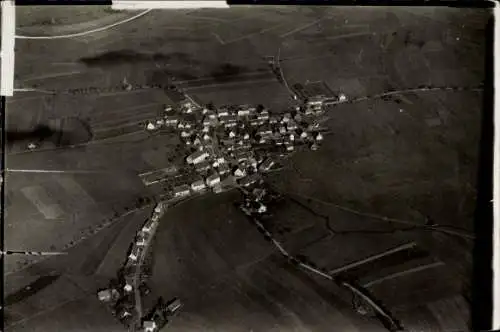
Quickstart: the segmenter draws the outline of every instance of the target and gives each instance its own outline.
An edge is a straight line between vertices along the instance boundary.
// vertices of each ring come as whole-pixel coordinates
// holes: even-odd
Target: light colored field
[[[37,208],[42,215],[47,219],[57,219],[63,216],[64,212],[60,205],[56,203],[42,187],[38,186],[34,186],[30,187],[26,187],[21,189],[23,193]]]
[[[111,217],[119,215],[136,206],[138,197],[143,196],[143,186],[139,179],[132,176],[127,179],[120,175],[106,174],[85,175],[81,176],[69,175],[34,176],[17,174],[9,176],[9,211],[6,221],[6,245],[14,250],[62,251],[75,242],[88,235],[89,230],[98,227]],[[22,257],[15,256],[6,269],[10,272],[22,266],[21,263],[27,260]],[[31,182],[36,185],[26,186],[25,182]],[[58,209],[57,214],[52,210],[55,205]]]

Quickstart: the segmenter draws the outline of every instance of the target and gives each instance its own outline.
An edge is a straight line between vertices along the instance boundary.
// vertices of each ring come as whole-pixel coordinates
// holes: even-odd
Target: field
[[[219,196],[204,197],[190,201],[167,213],[157,235],[157,242],[154,248],[155,256],[152,285],[155,294],[166,298],[179,297],[185,304],[182,315],[174,319],[169,327],[172,331],[199,330],[215,331],[223,328],[233,331],[263,330],[282,331],[298,326],[309,331],[327,331],[332,325],[341,326],[343,331],[362,331],[364,327],[374,331],[380,330],[376,322],[355,321],[346,307],[345,301],[333,295],[334,286],[321,290],[311,289],[308,277],[290,267],[233,204],[238,198],[238,193],[229,193]],[[328,299],[330,295],[336,300]]]
[[[51,284],[35,295],[22,295],[9,313],[13,320],[33,317],[6,330],[120,330],[95,299],[94,292],[123,260],[127,241],[143,217],[105,231],[102,223],[136,207],[138,198],[150,195],[137,174],[179,164],[178,137],[166,134],[149,137],[143,130],[145,122],[159,115],[164,104],[176,102],[163,89],[174,83],[201,102],[263,104],[278,111],[291,106],[291,86],[322,81],[335,93],[344,92],[350,100],[393,90],[401,92],[389,98],[366,98],[362,101],[328,106],[328,134],[319,151],[295,154],[283,171],[271,174],[267,180],[286,195],[286,204],[277,207],[267,225],[289,251],[324,269],[332,269],[413,240],[434,259],[443,261],[446,265],[379,284],[371,290],[410,328],[440,331],[465,325],[438,317],[440,311],[460,312],[453,299],[463,299],[461,290],[469,279],[471,242],[428,230],[394,231],[402,225],[386,220],[392,218],[421,225],[428,221],[473,230],[483,93],[477,88],[484,80],[487,11],[444,8],[390,8],[241,7],[228,10],[152,11],[142,18],[107,30],[72,39],[16,41],[16,88],[37,88],[46,92],[19,92],[7,101],[7,125],[10,132],[29,131],[39,124],[52,125],[60,119],[74,116],[89,126],[94,135],[90,142],[73,147],[45,144],[37,151],[27,151],[28,141],[15,142],[6,160],[8,169],[90,170],[88,174],[44,174],[10,173],[6,178],[9,206],[5,236],[12,250],[67,250],[69,254],[29,266],[15,258],[7,261],[8,295],[52,273],[67,275],[38,282]],[[379,323],[356,315],[350,307],[350,297],[327,282],[291,268],[233,204],[239,194],[201,197],[168,212],[155,240],[154,294],[169,297],[180,296],[186,307],[170,326],[174,331],[277,330],[331,331],[333,325],[342,331],[378,331]],[[70,23],[66,18],[73,8],[36,11],[18,8],[20,34],[45,35],[71,33],[108,24],[135,15],[88,7]],[[279,65],[287,84],[280,83],[271,71],[269,58]],[[461,87],[466,90],[405,91],[426,85],[434,87]],[[49,294],[58,308],[46,313],[39,305]],[[82,292],[69,284],[68,275],[78,279]],[[73,246],[82,236],[90,241]],[[435,288],[424,288],[433,278]],[[418,301],[411,300],[422,287]],[[456,273],[463,280],[450,279]]]
[[[67,254],[63,256],[53,256],[37,262],[33,260],[30,265],[16,272],[7,272],[7,277],[5,285],[6,302],[6,326],[8,331],[43,331],[47,329],[62,330],[68,331],[86,329],[93,331],[124,331],[123,326],[111,316],[108,310],[97,301],[96,292],[99,288],[106,287],[110,278],[114,277],[125,258],[125,254],[136,229],[141,225],[152,211],[148,208],[123,218],[85,240],[66,250]],[[9,261],[16,257],[8,257],[6,266],[14,265]],[[67,310],[72,312],[65,314],[65,319],[57,319]]]

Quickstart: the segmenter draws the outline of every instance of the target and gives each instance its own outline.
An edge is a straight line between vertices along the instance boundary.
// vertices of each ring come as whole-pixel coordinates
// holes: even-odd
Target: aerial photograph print
[[[467,332],[490,328],[478,324],[477,255],[479,227],[488,227],[487,217],[478,218],[482,200],[480,179],[494,167],[482,163],[488,91],[488,66],[492,8],[380,6],[234,6],[222,9],[118,10],[108,6],[19,6],[15,8],[14,94],[5,98],[3,200],[3,332],[404,332]]]

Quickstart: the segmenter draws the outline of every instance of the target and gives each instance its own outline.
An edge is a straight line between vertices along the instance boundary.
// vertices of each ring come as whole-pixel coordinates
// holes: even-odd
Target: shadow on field
[[[247,68],[241,66],[237,66],[230,63],[224,63],[218,67],[210,73],[211,77],[217,82],[224,82],[231,81],[233,76],[235,76],[248,72]]]
[[[50,143],[60,147],[85,143],[92,139],[92,133],[90,128],[87,123],[76,118],[70,118],[61,120],[60,128],[54,128],[45,124],[40,124],[31,130],[10,130],[6,131],[6,145],[9,150],[16,145],[27,145],[31,143],[37,144]]]
[[[7,307],[20,302],[44,289],[52,284],[59,279],[62,275],[53,275],[49,276],[43,276],[39,278],[30,284],[26,286],[20,290],[5,297],[5,306]]]
[[[100,67],[104,66],[106,67],[127,64],[135,64],[145,62],[165,62],[188,63],[192,63],[193,59],[187,54],[182,52],[175,52],[167,54],[161,53],[147,53],[137,52],[133,50],[123,49],[125,50],[114,51],[103,53],[99,55],[91,57],[82,57],[79,61],[89,67]]]

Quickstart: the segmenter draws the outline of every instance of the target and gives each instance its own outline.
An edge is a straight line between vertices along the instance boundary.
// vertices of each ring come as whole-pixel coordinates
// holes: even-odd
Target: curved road
[[[148,9],[134,16],[118,22],[102,27],[78,33],[69,34],[65,35],[49,36],[34,36],[16,35],[15,38],[20,39],[29,39],[31,40],[36,39],[40,40],[63,39],[78,37],[87,35],[98,32],[104,31],[131,21],[141,17],[152,11],[152,9]]]

